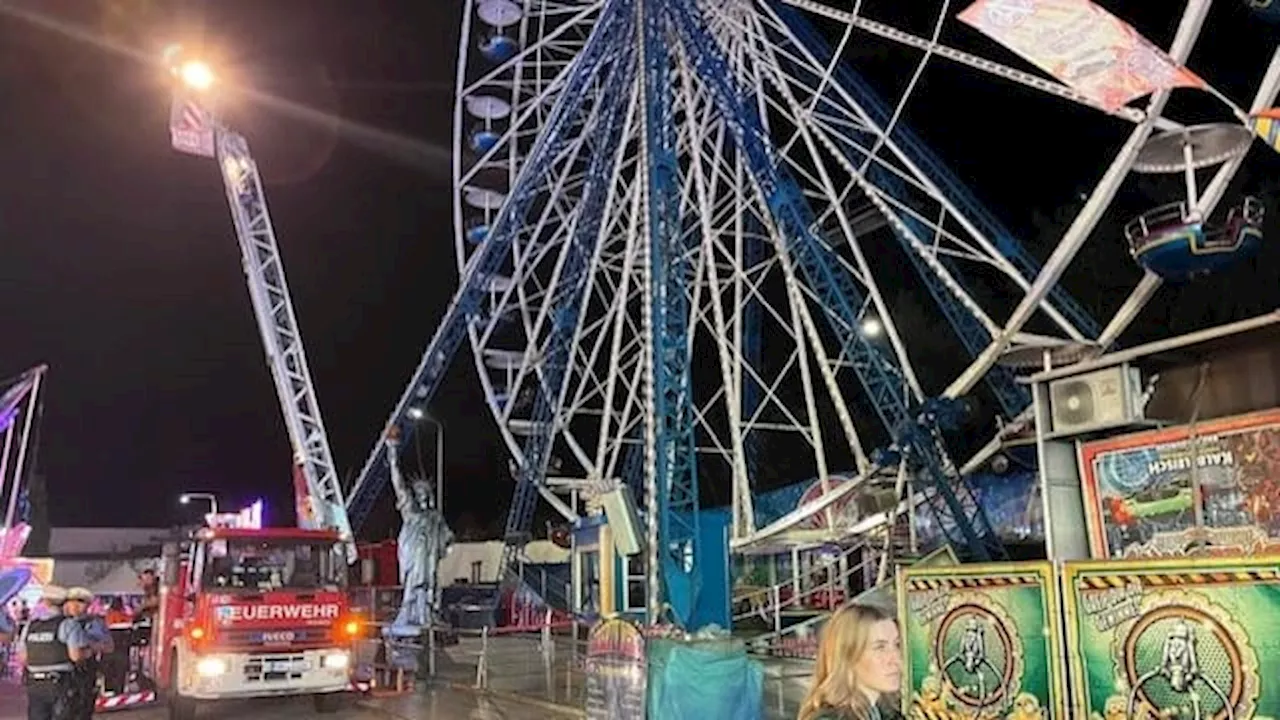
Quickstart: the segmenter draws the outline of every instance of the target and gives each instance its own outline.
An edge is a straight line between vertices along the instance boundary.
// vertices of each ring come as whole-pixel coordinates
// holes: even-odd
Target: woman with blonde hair
[[[801,707],[797,720],[887,720],[900,716],[893,702],[900,688],[902,668],[902,648],[899,630],[894,616],[876,607],[865,605],[852,605],[836,611],[827,621],[821,633],[812,686]]]

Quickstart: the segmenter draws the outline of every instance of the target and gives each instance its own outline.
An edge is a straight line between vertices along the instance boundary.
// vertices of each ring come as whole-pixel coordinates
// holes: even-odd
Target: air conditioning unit
[[[1140,370],[1128,365],[1120,365],[1050,382],[1049,386],[1052,432],[1055,436],[1078,434],[1137,423],[1143,420],[1144,401]]]

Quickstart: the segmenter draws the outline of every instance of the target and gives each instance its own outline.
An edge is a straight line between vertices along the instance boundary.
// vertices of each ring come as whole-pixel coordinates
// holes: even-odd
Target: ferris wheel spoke
[[[702,226],[702,254],[706,267],[706,277],[710,294],[708,305],[712,316],[712,331],[721,372],[721,384],[727,391],[724,403],[728,420],[727,427],[730,449],[727,459],[732,472],[732,537],[745,536],[754,530],[755,524],[742,430],[741,404],[736,400],[742,395],[733,369],[736,358],[730,344],[732,336],[726,321],[723,305],[724,297],[720,283],[716,239],[721,236],[722,230],[714,225],[712,213],[706,211],[718,186],[712,182],[710,192],[701,156],[690,163],[697,204],[701,209],[697,214]],[[705,123],[690,128],[691,146],[695,148],[703,147],[701,133],[706,127]],[[712,168],[718,167],[722,158],[724,137],[722,129],[715,143],[716,150],[711,164]],[[689,106],[693,105],[688,79],[682,76],[681,89]],[[724,203],[732,219],[732,204]]]
[[[841,197],[847,194],[836,190],[824,169],[824,160],[812,139],[818,140],[838,160],[844,160],[842,169],[852,177],[848,189],[857,187],[862,197],[869,199],[894,228],[921,257],[935,274],[962,303],[993,333],[997,327],[967,294],[944,265],[936,262],[936,256],[922,237],[905,223],[890,205],[890,197],[869,183],[863,174],[863,169],[855,168],[841,153],[835,152],[836,146],[821,124],[809,122],[802,119],[797,122],[797,135],[803,138],[820,173],[824,175],[824,184],[832,196]],[[934,225],[901,200],[893,198],[898,207],[914,215],[912,225],[928,231],[936,240],[949,235],[939,225]],[[826,212],[836,214],[841,233],[847,238],[855,238],[851,223],[844,215],[844,202],[833,202]],[[790,94],[788,86],[775,76],[770,78],[788,102],[789,110],[799,115],[803,112],[794,96]],[[968,254],[973,254],[973,247],[964,247]],[[863,273],[870,275],[863,261]],[[883,306],[878,303],[878,308],[883,314]],[[874,159],[874,155],[868,154],[868,159]],[[985,258],[995,264],[996,260]]]
[[[1125,107],[1115,110],[1109,110],[1096,102],[1066,86],[976,55],[932,42],[928,39],[908,33],[885,23],[879,22],[842,10],[831,7],[815,0],[780,0],[784,4],[794,6],[810,13],[843,23],[897,44],[920,50],[928,50],[934,55],[1001,78],[1028,88],[1106,113],[1133,123],[1140,123],[1146,118],[1142,111]]]
[[[986,258],[1025,292],[1040,267],[1002,225],[975,203],[958,181],[930,155],[907,128],[894,127],[894,139],[888,138],[861,100],[878,101],[871,90],[846,67],[837,72],[846,81],[852,81],[861,97],[856,101],[840,82],[827,83],[827,88],[838,101],[872,128],[872,144],[885,144],[901,168],[887,162],[860,141],[843,133],[832,136],[844,142],[837,143],[845,157],[850,156],[862,165],[873,161],[873,173],[881,184],[899,186],[905,182],[912,186],[911,191],[920,193],[945,208],[948,218],[953,219],[982,250]],[[1096,325],[1084,310],[1056,287],[1051,302],[1042,303],[1042,309],[1073,339],[1084,339],[1084,329],[1096,333]],[[793,47],[806,61],[799,66],[820,67],[820,58],[814,57],[814,49],[797,39],[794,29],[777,15],[772,7],[766,6],[763,20],[776,30],[775,45]],[[870,108],[884,123],[891,119],[890,108],[883,106]]]
[[[853,254],[857,271],[855,276],[860,278],[883,325],[897,359],[897,364],[910,388],[917,398],[921,398],[923,394],[904,344],[871,271],[842,203],[837,200],[831,204],[838,221],[840,231]],[[812,135],[813,128],[801,119],[797,119],[796,130],[816,167],[821,187],[827,198],[836,198],[840,196],[823,164],[817,144]],[[788,87],[771,74],[762,72],[764,79],[772,84],[779,93],[782,101],[793,117],[799,117],[802,113]],[[864,181],[859,183],[864,193],[875,202],[874,189]],[[859,328],[849,328],[855,332],[859,332]]]

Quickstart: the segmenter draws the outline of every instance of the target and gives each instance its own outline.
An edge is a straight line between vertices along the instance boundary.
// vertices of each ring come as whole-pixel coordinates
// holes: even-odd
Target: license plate
[[[310,664],[305,661],[294,662],[286,661],[267,662],[265,672],[274,673],[304,672],[310,670]]]

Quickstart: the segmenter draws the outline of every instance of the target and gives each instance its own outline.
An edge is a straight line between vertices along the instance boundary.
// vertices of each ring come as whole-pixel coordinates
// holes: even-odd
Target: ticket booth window
[[[643,554],[639,553],[625,558],[626,576],[626,612],[644,612],[647,604],[647,576]]]
[[[579,612],[589,615],[597,613],[600,607],[599,554],[594,551],[581,551],[580,558],[577,594],[577,603]]]

